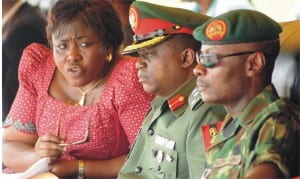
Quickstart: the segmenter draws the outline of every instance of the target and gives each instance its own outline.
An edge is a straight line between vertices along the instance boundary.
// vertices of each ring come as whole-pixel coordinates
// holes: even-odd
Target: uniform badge
[[[163,146],[169,149],[174,150],[175,148],[175,144],[177,143],[173,140],[167,138],[160,135],[156,135],[155,138],[155,142],[154,140],[155,144],[157,144]]]
[[[216,159],[212,167],[213,168],[218,168],[228,165],[239,165],[241,161],[242,157],[241,158],[241,154],[237,155],[230,155],[225,158],[220,158]]]
[[[220,130],[222,123],[223,122],[216,122],[218,123],[211,125],[213,124],[201,126],[201,129],[204,140],[204,144],[206,149],[206,152],[210,146],[215,142],[215,139],[217,135],[219,130]]]
[[[183,95],[177,95],[172,98],[168,100],[168,104],[170,109],[173,111],[174,111],[180,107],[185,104],[186,100],[186,97]]]
[[[225,21],[221,20],[214,20],[207,25],[205,29],[205,36],[210,40],[214,41],[218,41],[222,40],[225,36],[227,32],[227,25]]]
[[[138,25],[139,19],[139,14],[137,8],[133,7],[131,7],[129,11],[129,22],[133,31],[135,32]]]

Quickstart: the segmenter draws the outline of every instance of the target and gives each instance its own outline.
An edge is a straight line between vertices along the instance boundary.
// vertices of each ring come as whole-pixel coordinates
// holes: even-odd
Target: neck
[[[77,104],[81,106],[84,106],[86,102],[86,97],[90,91],[91,91],[97,87],[102,81],[103,79],[101,78],[97,81],[91,86],[85,90],[84,90],[80,88],[79,89],[80,94],[81,92],[81,97]]]

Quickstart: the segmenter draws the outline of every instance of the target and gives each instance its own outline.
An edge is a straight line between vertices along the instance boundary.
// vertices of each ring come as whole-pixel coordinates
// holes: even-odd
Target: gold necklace
[[[82,96],[81,97],[77,104],[81,106],[84,106],[85,104],[86,99],[85,98],[88,93],[93,89],[99,85],[102,81],[102,78],[100,79],[93,85],[85,91],[83,91],[80,87],[79,90]]]

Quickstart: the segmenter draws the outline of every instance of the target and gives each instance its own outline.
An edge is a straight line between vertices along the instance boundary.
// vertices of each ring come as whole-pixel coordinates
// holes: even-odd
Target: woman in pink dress
[[[124,161],[130,145],[134,140],[153,97],[145,93],[138,81],[134,64],[136,59],[119,55],[119,48],[123,38],[123,34],[119,18],[116,12],[108,1],[90,0],[75,0],[69,1],[59,0],[54,4],[49,13],[48,17],[47,34],[52,50],[40,44],[33,44],[27,47],[23,53],[19,67],[19,76],[20,86],[12,107],[4,124],[3,143],[3,164],[13,172],[20,172],[25,170],[38,160],[44,157],[51,157],[51,172],[60,177],[98,178],[116,176]]]

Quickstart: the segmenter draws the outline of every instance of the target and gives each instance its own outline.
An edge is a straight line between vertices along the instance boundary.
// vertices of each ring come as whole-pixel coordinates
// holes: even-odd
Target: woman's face
[[[109,53],[106,47],[103,46],[96,33],[92,29],[86,26],[78,17],[69,23],[64,25],[57,31],[52,34],[54,60],[58,70],[62,75],[71,85],[79,87],[100,79],[106,63],[106,58]]]

